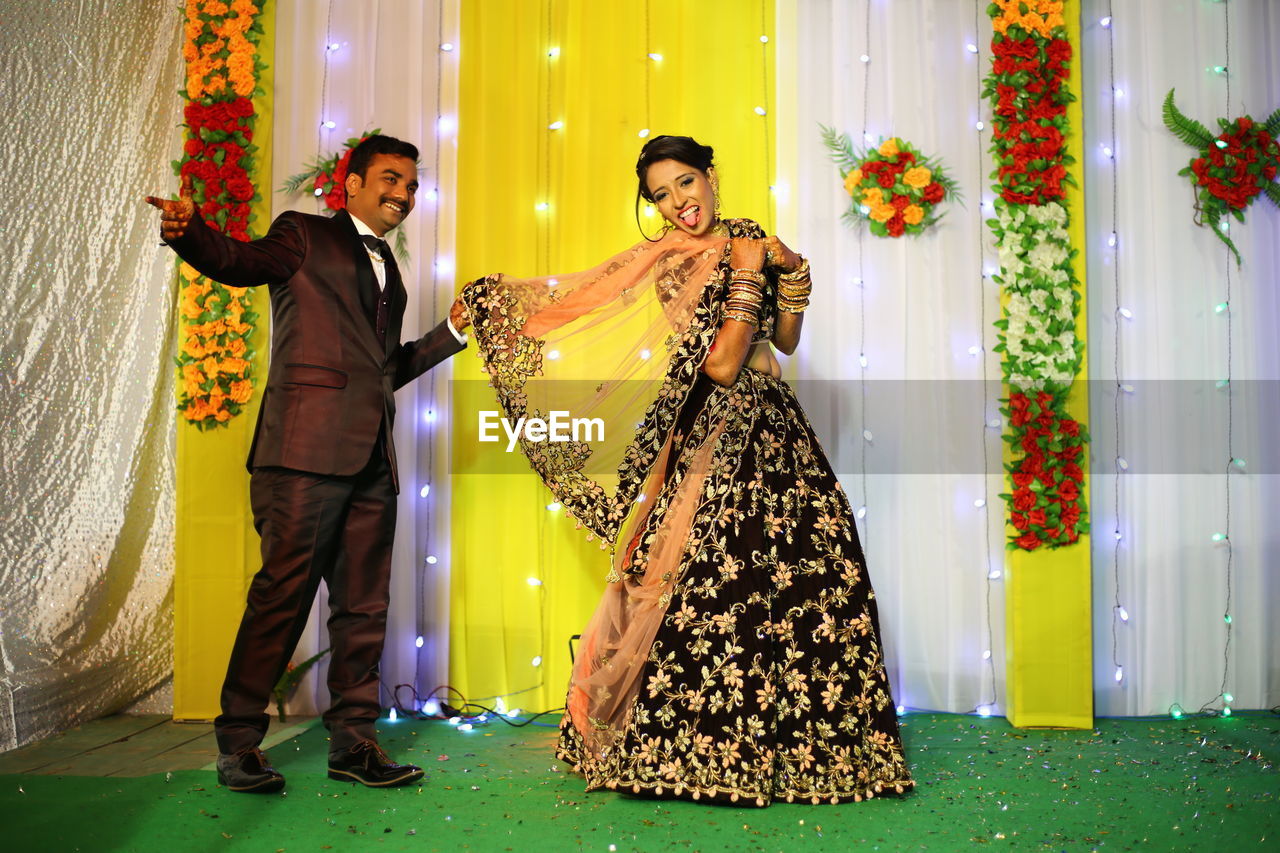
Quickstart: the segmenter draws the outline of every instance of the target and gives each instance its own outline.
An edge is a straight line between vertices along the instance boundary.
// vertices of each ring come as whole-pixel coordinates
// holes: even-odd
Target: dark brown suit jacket
[[[249,242],[236,241],[210,228],[197,213],[183,237],[170,243],[180,256],[201,273],[230,287],[270,285],[272,336],[269,372],[248,461],[248,468],[278,466],[323,475],[353,475],[368,462],[381,429],[394,478],[396,469],[391,429],[396,408],[392,392],[463,348],[443,322],[417,341],[399,342],[407,295],[399,276],[388,269],[388,316],[385,343],[379,341],[374,327],[377,283],[367,252],[349,215],[344,210],[331,218],[292,212],[279,215],[264,238]]]

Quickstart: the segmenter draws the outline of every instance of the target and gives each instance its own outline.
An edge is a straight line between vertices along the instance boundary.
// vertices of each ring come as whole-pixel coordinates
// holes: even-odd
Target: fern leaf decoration
[[[1263,188],[1263,192],[1270,201],[1278,207],[1280,207],[1280,183],[1272,181],[1266,183]]]
[[[1280,135],[1280,108],[1277,108],[1263,123],[1263,127],[1273,138]]]
[[[832,127],[828,127],[820,124],[822,140],[825,147],[829,150],[832,160],[846,173],[854,168],[858,161],[850,139],[847,134],[839,132]]]
[[[1207,148],[1213,143],[1215,136],[1201,123],[1184,115],[1179,111],[1174,102],[1175,89],[1171,89],[1164,102],[1163,109],[1163,119],[1166,127],[1185,143],[1199,149]]]

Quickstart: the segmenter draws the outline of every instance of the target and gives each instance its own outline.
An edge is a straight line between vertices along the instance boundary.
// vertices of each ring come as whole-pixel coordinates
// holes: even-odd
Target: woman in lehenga
[[[775,800],[834,803],[905,791],[911,786],[879,639],[876,605],[846,497],[770,348],[789,354],[796,348],[810,288],[807,262],[748,219],[720,219],[712,149],[686,137],[661,136],[646,142],[636,167],[640,195],[666,218],[667,231],[583,273],[536,279],[491,275],[463,289],[480,354],[509,419],[558,411],[601,415],[606,436],[561,442],[520,440],[529,461],[567,511],[611,549],[612,569],[603,599],[581,637],[556,754],[586,778],[587,788],[764,806]]]

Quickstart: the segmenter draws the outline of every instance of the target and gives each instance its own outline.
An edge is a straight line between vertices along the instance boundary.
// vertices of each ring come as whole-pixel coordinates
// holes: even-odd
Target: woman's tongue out
[[[678,215],[682,223],[691,229],[696,228],[700,221],[701,217],[701,210],[699,205],[695,204],[687,208]]]

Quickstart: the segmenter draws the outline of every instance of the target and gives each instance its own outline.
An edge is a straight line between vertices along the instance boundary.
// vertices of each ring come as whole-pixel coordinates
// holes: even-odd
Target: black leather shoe
[[[219,783],[234,792],[263,793],[275,793],[285,788],[285,777],[269,764],[267,756],[258,747],[250,747],[231,754],[220,754],[217,760],[217,775]]]
[[[330,755],[328,767],[328,777],[337,781],[358,782],[370,787],[390,787],[409,784],[423,778],[423,770],[418,766],[397,764],[373,740],[365,740],[339,753]]]

